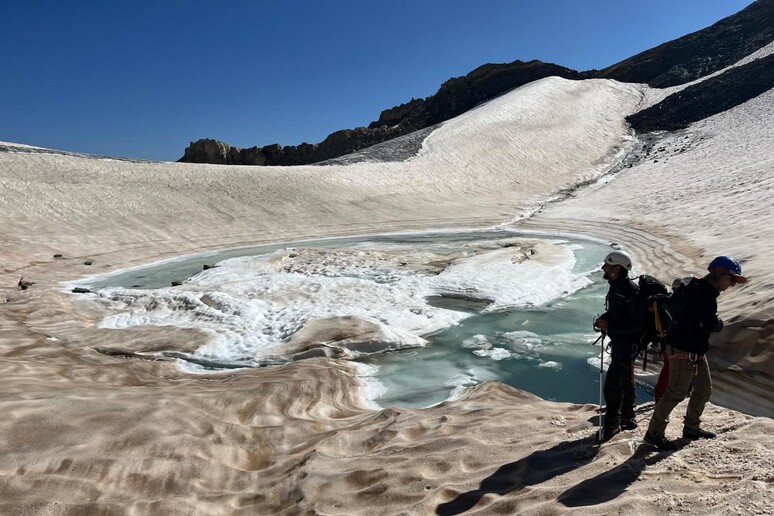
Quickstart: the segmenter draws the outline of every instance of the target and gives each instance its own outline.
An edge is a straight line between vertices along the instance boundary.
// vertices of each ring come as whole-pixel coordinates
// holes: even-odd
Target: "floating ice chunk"
[[[466,348],[477,349],[489,349],[493,346],[488,341],[486,336],[481,334],[465,339],[462,343],[462,347]]]
[[[507,332],[502,334],[503,337],[509,341],[509,346],[515,351],[529,354],[538,352],[544,348],[543,342],[537,334],[527,331],[514,331],[512,332]]]
[[[512,356],[511,352],[503,348],[494,348],[490,349],[478,349],[473,351],[474,354],[481,357],[487,357],[493,360],[498,361],[508,358]]]
[[[484,311],[490,311],[522,306],[538,306],[576,291],[591,283],[590,278],[572,271],[575,260],[574,252],[567,246],[549,242],[533,243],[527,251],[525,247],[510,247],[494,250],[458,260],[436,277],[429,279],[428,284],[440,294],[463,296],[492,302]]]
[[[507,332],[503,333],[502,336],[511,340],[526,340],[535,339],[539,340],[539,336],[536,333],[524,330],[518,330],[520,331]]]
[[[558,370],[562,368],[561,364],[555,361],[547,361],[539,364],[538,367],[545,368],[549,368]]]

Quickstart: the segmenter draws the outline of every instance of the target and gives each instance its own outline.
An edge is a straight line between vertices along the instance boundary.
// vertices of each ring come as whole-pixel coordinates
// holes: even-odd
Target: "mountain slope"
[[[646,83],[653,87],[661,88],[687,83],[729,66],[774,40],[774,0],[758,0],[743,10],[716,23],[709,27],[663,44],[599,71],[595,77],[613,79],[624,82]]]
[[[627,120],[636,132],[649,132],[659,130],[672,131],[685,128],[692,123],[722,112],[741,104],[771,89],[774,85],[774,53],[766,57],[751,62],[745,65],[732,68],[717,76],[698,83],[671,95],[658,104],[628,117]]]

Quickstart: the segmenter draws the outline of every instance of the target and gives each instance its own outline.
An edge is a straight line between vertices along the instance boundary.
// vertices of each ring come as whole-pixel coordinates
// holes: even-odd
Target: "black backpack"
[[[639,347],[641,352],[651,344],[659,343],[666,337],[666,333],[673,320],[670,309],[672,295],[664,283],[652,276],[642,274],[638,279],[638,290],[639,304],[646,310],[644,331],[640,338]]]
[[[677,325],[679,320],[686,288],[697,277],[693,276],[675,279],[672,283],[672,292],[669,291],[665,284],[654,277],[647,275],[641,275],[638,279],[638,298],[645,311],[645,327],[638,344],[638,355],[643,355],[643,372],[647,367],[647,351],[650,344],[658,345],[660,351],[664,351],[667,338],[669,334]]]
[[[695,281],[700,279],[699,277],[693,275],[674,279],[672,283],[672,293],[669,301],[668,308],[671,318],[671,323],[667,329],[671,334],[679,326],[685,301],[685,294],[689,289],[689,285],[694,285]]]

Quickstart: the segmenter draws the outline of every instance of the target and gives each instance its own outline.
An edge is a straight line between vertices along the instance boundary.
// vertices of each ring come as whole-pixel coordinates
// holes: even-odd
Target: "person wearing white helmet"
[[[622,430],[634,430],[637,426],[634,412],[635,396],[635,388],[633,380],[634,358],[637,352],[637,343],[645,327],[645,311],[639,299],[637,285],[629,279],[628,275],[632,268],[632,261],[629,255],[621,251],[613,251],[606,256],[602,265],[603,277],[611,284],[605,300],[606,311],[595,321],[594,326],[610,337],[611,359],[605,379],[603,388],[606,405],[602,442],[607,441]]]
[[[677,320],[667,333],[666,352],[669,357],[669,378],[666,391],[656,404],[644,441],[662,450],[677,450],[677,444],[666,439],[665,432],[671,412],[686,396],[693,385],[684,421],[682,437],[691,440],[715,438],[716,433],[700,428],[701,416],[712,391],[711,377],[706,356],[709,346],[710,333],[722,331],[723,324],[717,313],[717,297],[730,287],[747,282],[737,261],[727,256],[717,256],[708,266],[709,275],[694,279],[686,285]]]

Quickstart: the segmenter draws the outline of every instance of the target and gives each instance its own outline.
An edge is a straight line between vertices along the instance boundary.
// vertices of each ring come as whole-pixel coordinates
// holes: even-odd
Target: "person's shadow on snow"
[[[599,451],[599,445],[596,434],[579,440],[563,442],[549,449],[537,451],[519,460],[502,466],[490,476],[484,479],[477,490],[462,493],[451,501],[438,505],[435,511],[437,515],[444,516],[460,514],[474,507],[483,496],[490,493],[504,495],[521,489],[527,486],[539,484],[557,476],[564,474],[591,462]]]
[[[652,465],[671,455],[674,451],[666,451],[658,452],[650,446],[642,444],[636,449],[634,454],[623,463],[618,466],[595,477],[585,480],[563,492],[556,500],[568,507],[577,507],[597,505],[614,499],[624,492],[640,475],[646,466]]]

